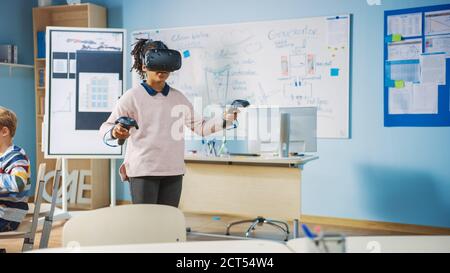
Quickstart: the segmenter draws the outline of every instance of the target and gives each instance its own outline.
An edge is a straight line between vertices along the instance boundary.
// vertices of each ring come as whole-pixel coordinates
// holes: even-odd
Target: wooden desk
[[[256,157],[233,156],[227,157],[209,157],[198,155],[187,155],[185,159],[186,163],[186,173],[184,179],[180,207],[184,212],[226,215],[234,215],[252,218],[259,216],[281,220],[291,221],[299,218],[301,213],[301,175],[305,164],[319,158],[315,156],[310,156],[283,158],[266,156]]]

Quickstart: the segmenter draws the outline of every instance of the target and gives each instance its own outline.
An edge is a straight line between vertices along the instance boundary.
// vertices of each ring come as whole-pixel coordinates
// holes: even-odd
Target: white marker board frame
[[[315,69],[320,70],[320,75],[307,75],[295,78],[291,73],[294,61],[291,53],[285,54],[288,58],[290,75],[284,78],[278,72],[280,65],[279,58],[277,63],[263,61],[259,63],[263,58],[256,58],[255,69],[263,67],[261,76],[249,84],[247,90],[262,90],[261,94],[253,93],[253,100],[249,99],[253,105],[266,105],[271,104],[272,99],[267,99],[270,103],[254,103],[257,96],[263,96],[267,97],[267,93],[272,94],[276,91],[284,96],[278,106],[283,107],[309,107],[313,106],[318,107],[318,138],[333,138],[345,139],[350,137],[350,78],[351,14],[343,15],[318,17],[230,24],[146,30],[139,30],[132,33],[132,44],[139,38],[149,38],[165,42],[169,47],[180,51],[183,56],[183,66],[180,71],[174,72],[168,81],[171,86],[181,91],[192,101],[194,95],[201,94],[205,102],[204,89],[208,89],[208,80],[206,76],[198,82],[193,84],[185,79],[201,78],[200,72],[207,74],[207,68],[213,67],[217,63],[222,63],[224,67],[228,65],[233,76],[233,63],[224,63],[224,59],[198,58],[192,62],[192,56],[197,53],[205,54],[201,57],[219,55],[221,50],[226,50],[230,44],[246,43],[245,39],[240,37],[233,40],[233,34],[243,30],[255,35],[247,41],[260,43],[267,47],[264,52],[266,56],[279,54],[279,48],[268,46],[264,36],[272,29],[292,31],[296,36],[296,32],[317,31],[317,37],[299,36],[301,41],[305,41],[305,49],[299,54],[306,59],[303,64],[306,68],[307,50],[313,50],[313,59]],[[308,95],[300,96],[294,95],[295,90],[293,81],[300,82],[303,94],[309,86],[312,93],[314,83],[314,103],[305,103]],[[341,40],[342,46],[330,49],[328,44],[331,39]],[[201,40],[201,35],[209,35],[211,41],[206,42],[192,41],[195,34]],[[253,83],[260,82],[271,77],[280,82],[258,85]],[[331,28],[342,27],[343,35],[332,35]],[[132,81],[134,87],[140,83],[137,73],[133,72]],[[333,65],[334,51],[341,54],[337,65]],[[292,97],[303,99],[298,105],[293,105]],[[334,25],[334,20],[344,20],[342,26]],[[314,43],[320,45],[320,49],[310,49]],[[237,76],[234,80],[238,82],[246,77]],[[226,43],[220,44],[225,37],[231,37]],[[228,91],[228,81],[227,88],[228,100],[232,101]],[[298,44],[294,45],[296,49],[302,46]],[[294,90],[291,94],[285,96],[290,90]],[[240,60],[236,58],[232,61],[236,62]],[[232,76],[227,76],[233,82]],[[325,98],[320,96],[327,96],[332,99]],[[190,48],[189,43],[195,45]],[[243,52],[235,51],[239,55]],[[190,70],[197,70],[197,74]],[[321,79],[315,81],[314,77]],[[325,105],[329,103],[333,106]]]
[[[99,132],[100,124],[106,120],[111,111],[99,110],[88,112],[79,111],[81,102],[79,101],[80,93],[79,75],[83,73],[89,76],[95,72],[88,69],[90,64],[103,64],[105,71],[100,71],[105,75],[118,74],[121,79],[114,82],[99,82],[103,79],[98,79],[96,92],[107,92],[101,96],[103,104],[98,103],[99,109],[104,109],[106,101],[110,103],[106,105],[111,110],[126,88],[126,57],[127,49],[126,45],[127,35],[126,30],[122,29],[82,28],[58,27],[47,27],[46,36],[46,87],[43,144],[45,158],[86,159],[106,159],[123,158],[126,148],[122,146],[113,148],[104,144]],[[59,56],[61,49],[67,56],[67,61]],[[66,111],[56,111],[56,105],[66,109]],[[113,95],[118,95],[114,102],[108,98]],[[62,64],[60,68],[54,68],[54,64]],[[58,100],[63,97],[64,101]]]

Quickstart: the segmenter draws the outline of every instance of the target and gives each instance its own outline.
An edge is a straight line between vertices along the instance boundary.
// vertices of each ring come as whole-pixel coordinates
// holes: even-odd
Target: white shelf
[[[0,66],[7,66],[11,68],[25,68],[34,69],[34,66],[32,65],[17,64],[9,63],[0,63]]]
[[[34,65],[15,64],[11,63],[0,63],[0,67],[2,66],[9,67],[9,75],[11,78],[12,74],[12,69],[15,68],[21,68],[30,69],[34,69]]]

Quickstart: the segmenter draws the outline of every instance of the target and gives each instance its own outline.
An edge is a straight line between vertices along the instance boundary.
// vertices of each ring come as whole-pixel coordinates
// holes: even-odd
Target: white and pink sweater
[[[120,99],[107,121],[103,123],[100,129],[101,136],[107,134],[111,129],[118,118],[124,116],[130,117],[136,120],[139,126],[139,130],[132,128],[129,136],[124,162],[120,168],[121,179],[126,182],[129,177],[154,176],[167,176],[180,175],[185,173],[184,153],[185,149],[184,134],[184,126],[203,137],[223,129],[223,118],[219,117],[206,121],[199,115],[194,113],[193,106],[181,92],[175,89],[171,88],[166,92],[149,93],[148,86],[141,85],[127,91]]]

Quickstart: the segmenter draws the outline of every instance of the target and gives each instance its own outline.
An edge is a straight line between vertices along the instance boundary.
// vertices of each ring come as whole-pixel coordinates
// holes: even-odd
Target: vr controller
[[[231,104],[232,109],[243,108],[250,106],[250,103],[246,100],[242,100],[238,99],[240,100],[234,100]],[[233,127],[230,129],[233,129],[237,128],[238,124],[237,117],[238,112],[234,112],[234,116]],[[223,123],[223,129],[227,128],[226,127],[226,120],[224,120]],[[230,130],[229,128],[228,130]]]
[[[143,57],[143,62],[149,71],[156,71],[173,72],[180,69],[182,64],[182,60],[180,52],[175,50],[167,49],[149,49]]]
[[[119,124],[123,127],[128,130],[133,127],[135,127],[138,131],[139,127],[135,119],[128,117],[121,117],[116,120],[115,124]],[[125,142],[125,140],[123,139],[119,139],[118,142],[119,145],[123,145]]]
[[[238,99],[240,100],[234,100],[231,105],[234,108],[245,108],[249,106],[251,104],[246,100],[242,100]],[[237,113],[234,113],[234,120],[237,120]]]
[[[231,105],[232,106],[235,108],[245,108],[249,106],[251,104],[246,100],[242,100],[238,99],[240,100],[234,100]]]

